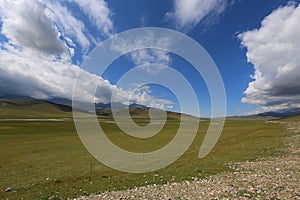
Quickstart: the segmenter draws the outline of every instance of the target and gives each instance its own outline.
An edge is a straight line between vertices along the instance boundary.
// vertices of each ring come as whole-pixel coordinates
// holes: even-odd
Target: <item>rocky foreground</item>
[[[163,185],[151,185],[143,187],[139,187],[124,191],[120,191],[106,192],[88,197],[79,198],[80,200],[121,199],[192,199],[253,199],[286,199],[290,200],[295,199],[300,199],[300,167],[299,144],[300,140],[299,133],[300,128],[293,125],[288,128],[289,132],[293,135],[287,140],[287,155],[273,158],[267,158],[253,162],[237,163],[231,163],[227,165],[234,171],[232,172],[226,172],[208,177],[206,179],[202,179],[190,181],[186,181],[179,183],[170,183]]]

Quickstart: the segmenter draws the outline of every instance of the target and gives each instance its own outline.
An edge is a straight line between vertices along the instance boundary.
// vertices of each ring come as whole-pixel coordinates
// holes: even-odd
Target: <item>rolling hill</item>
[[[72,115],[71,111],[72,111],[71,107],[63,105],[57,104],[43,100],[27,99],[18,99],[20,100],[12,99],[0,99],[0,118],[4,119],[29,118],[60,118],[71,117]]]
[[[41,100],[34,99],[30,98],[22,98],[18,99],[10,98],[6,98],[0,97],[0,118],[3,119],[30,118],[72,118],[72,104],[71,100],[63,99]],[[255,115],[243,116],[239,116],[227,117],[227,119],[238,119],[261,120],[278,119],[285,118],[291,116],[295,116],[300,114],[300,109],[295,109],[282,112],[270,112],[260,113]],[[134,103],[128,106],[130,115],[134,118],[149,118],[149,107],[144,106],[139,104]],[[111,103],[103,104],[105,103],[95,103],[96,110],[96,114],[100,117],[112,117],[112,113],[111,109],[112,105]],[[179,120],[181,114],[169,111],[167,111],[168,119],[174,119]],[[121,112],[128,108],[127,106],[121,103],[114,103],[114,108],[118,110],[117,112]]]
[[[57,118],[72,118],[72,108],[71,106],[59,104],[44,100],[28,99],[0,99],[0,119],[23,119]],[[132,118],[139,119],[149,119],[149,108],[145,106],[137,104],[130,104],[129,107],[129,112]],[[96,114],[100,117],[112,117],[111,104],[102,104],[102,106],[98,106],[101,104],[96,105]],[[179,120],[182,114],[173,112],[167,111],[167,119],[172,120]],[[121,113],[125,111],[126,105],[119,103],[116,105],[117,113]]]

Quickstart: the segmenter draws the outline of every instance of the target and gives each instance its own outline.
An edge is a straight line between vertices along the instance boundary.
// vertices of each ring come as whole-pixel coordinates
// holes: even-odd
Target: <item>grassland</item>
[[[285,135],[284,127],[278,123],[266,123],[262,120],[237,120],[233,119],[226,121],[224,129],[218,143],[210,154],[203,159],[198,159],[198,152],[210,121],[201,121],[197,136],[187,152],[179,159],[168,167],[151,173],[137,174],[124,173],[108,168],[92,157],[83,146],[78,136],[72,118],[64,121],[0,121],[0,189],[11,187],[13,191],[7,192],[0,192],[0,199],[63,199],[81,196],[108,190],[117,190],[150,184],[159,184],[190,179],[194,177],[202,177],[228,170],[226,163],[238,161],[254,160],[261,157],[272,156],[282,153],[279,149],[283,147],[283,139]],[[113,119],[105,116],[99,123],[107,132],[107,136],[117,145],[127,150],[150,151],[162,147],[172,139],[179,123],[177,114],[169,113],[169,119],[163,130],[157,135],[148,139],[141,139],[133,138],[123,133],[115,124],[105,122]],[[142,125],[147,124],[148,120],[140,111],[135,118],[136,122]],[[50,105],[49,109],[58,109],[58,117],[69,117],[70,113],[57,108]],[[55,112],[51,111],[51,117],[55,117]],[[31,115],[22,113],[27,117],[32,117]],[[38,116],[47,116],[40,113]],[[37,112],[41,110],[37,107]]]

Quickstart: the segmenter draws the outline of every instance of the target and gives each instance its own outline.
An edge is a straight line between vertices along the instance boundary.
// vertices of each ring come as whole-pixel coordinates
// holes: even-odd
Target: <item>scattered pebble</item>
[[[99,200],[103,199],[107,200],[124,199],[132,199],[136,200],[149,199],[160,199],[164,200],[173,199],[254,199],[283,199],[300,200],[300,188],[299,184],[300,180],[300,166],[299,145],[296,144],[300,136],[298,133],[295,138],[288,140],[287,147],[288,155],[271,158],[259,159],[253,162],[233,163],[228,164],[230,168],[234,172],[226,172],[219,174],[210,176],[204,179],[198,179],[192,176],[191,181],[184,181],[180,183],[169,183],[162,185],[149,185],[123,191],[118,191],[104,192],[98,195],[92,195],[88,197],[81,197],[77,200]],[[159,174],[155,174],[154,177],[159,177]]]
[[[107,200],[122,199],[189,199],[271,199],[291,199],[300,200],[300,188],[299,184],[300,176],[299,170],[300,166],[300,160],[298,155],[291,155],[290,156],[280,157],[260,161],[241,163],[236,164],[243,170],[236,173],[230,172],[226,172],[216,175],[211,176],[205,179],[197,179],[190,181],[184,181],[180,183],[169,183],[162,185],[150,185],[136,188],[124,191],[118,191],[106,192],[92,196],[79,198],[79,200],[99,200],[103,199]],[[280,166],[280,170],[274,170],[274,162],[278,166]]]

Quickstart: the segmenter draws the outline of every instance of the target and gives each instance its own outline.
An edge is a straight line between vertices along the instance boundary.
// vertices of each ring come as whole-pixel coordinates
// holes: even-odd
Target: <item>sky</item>
[[[196,72],[191,64],[179,56],[167,51],[155,49],[140,49],[121,56],[113,62],[105,72],[100,74],[88,70],[82,65],[93,49],[103,42],[122,32],[141,27],[161,27],[181,32],[199,43],[207,52],[216,64],[224,84],[227,100],[227,115],[243,115],[269,111],[280,111],[300,107],[300,8],[299,1],[265,0],[128,0],[121,1],[113,0],[108,1],[100,0],[64,0],[60,1],[24,0],[0,0],[0,96],[12,95],[19,96],[28,96],[40,99],[65,98],[72,99],[74,82],[77,81],[81,101],[88,101],[93,99],[97,102],[107,103],[111,101],[112,93],[117,93],[115,101],[126,103],[129,97],[132,102],[179,112],[181,108],[179,100],[171,90],[157,84],[143,84],[142,80],[148,77],[163,76],[168,77],[167,68],[175,69],[187,79],[194,90],[198,99],[201,116],[209,116],[211,112],[211,102],[209,92],[202,76]],[[140,65],[137,76],[141,78],[138,82],[127,83],[122,85],[118,81],[124,74]],[[172,41],[160,41],[151,35],[147,35],[145,40],[154,45],[159,43],[168,46]],[[190,105],[188,113],[193,115],[194,105]],[[96,93],[90,89],[96,82],[97,86]],[[122,52],[122,46],[118,45],[115,50]],[[144,39],[134,41],[143,44]],[[184,88],[178,92],[185,93]],[[76,76],[80,73],[80,79]],[[170,80],[176,82],[175,78]]]

